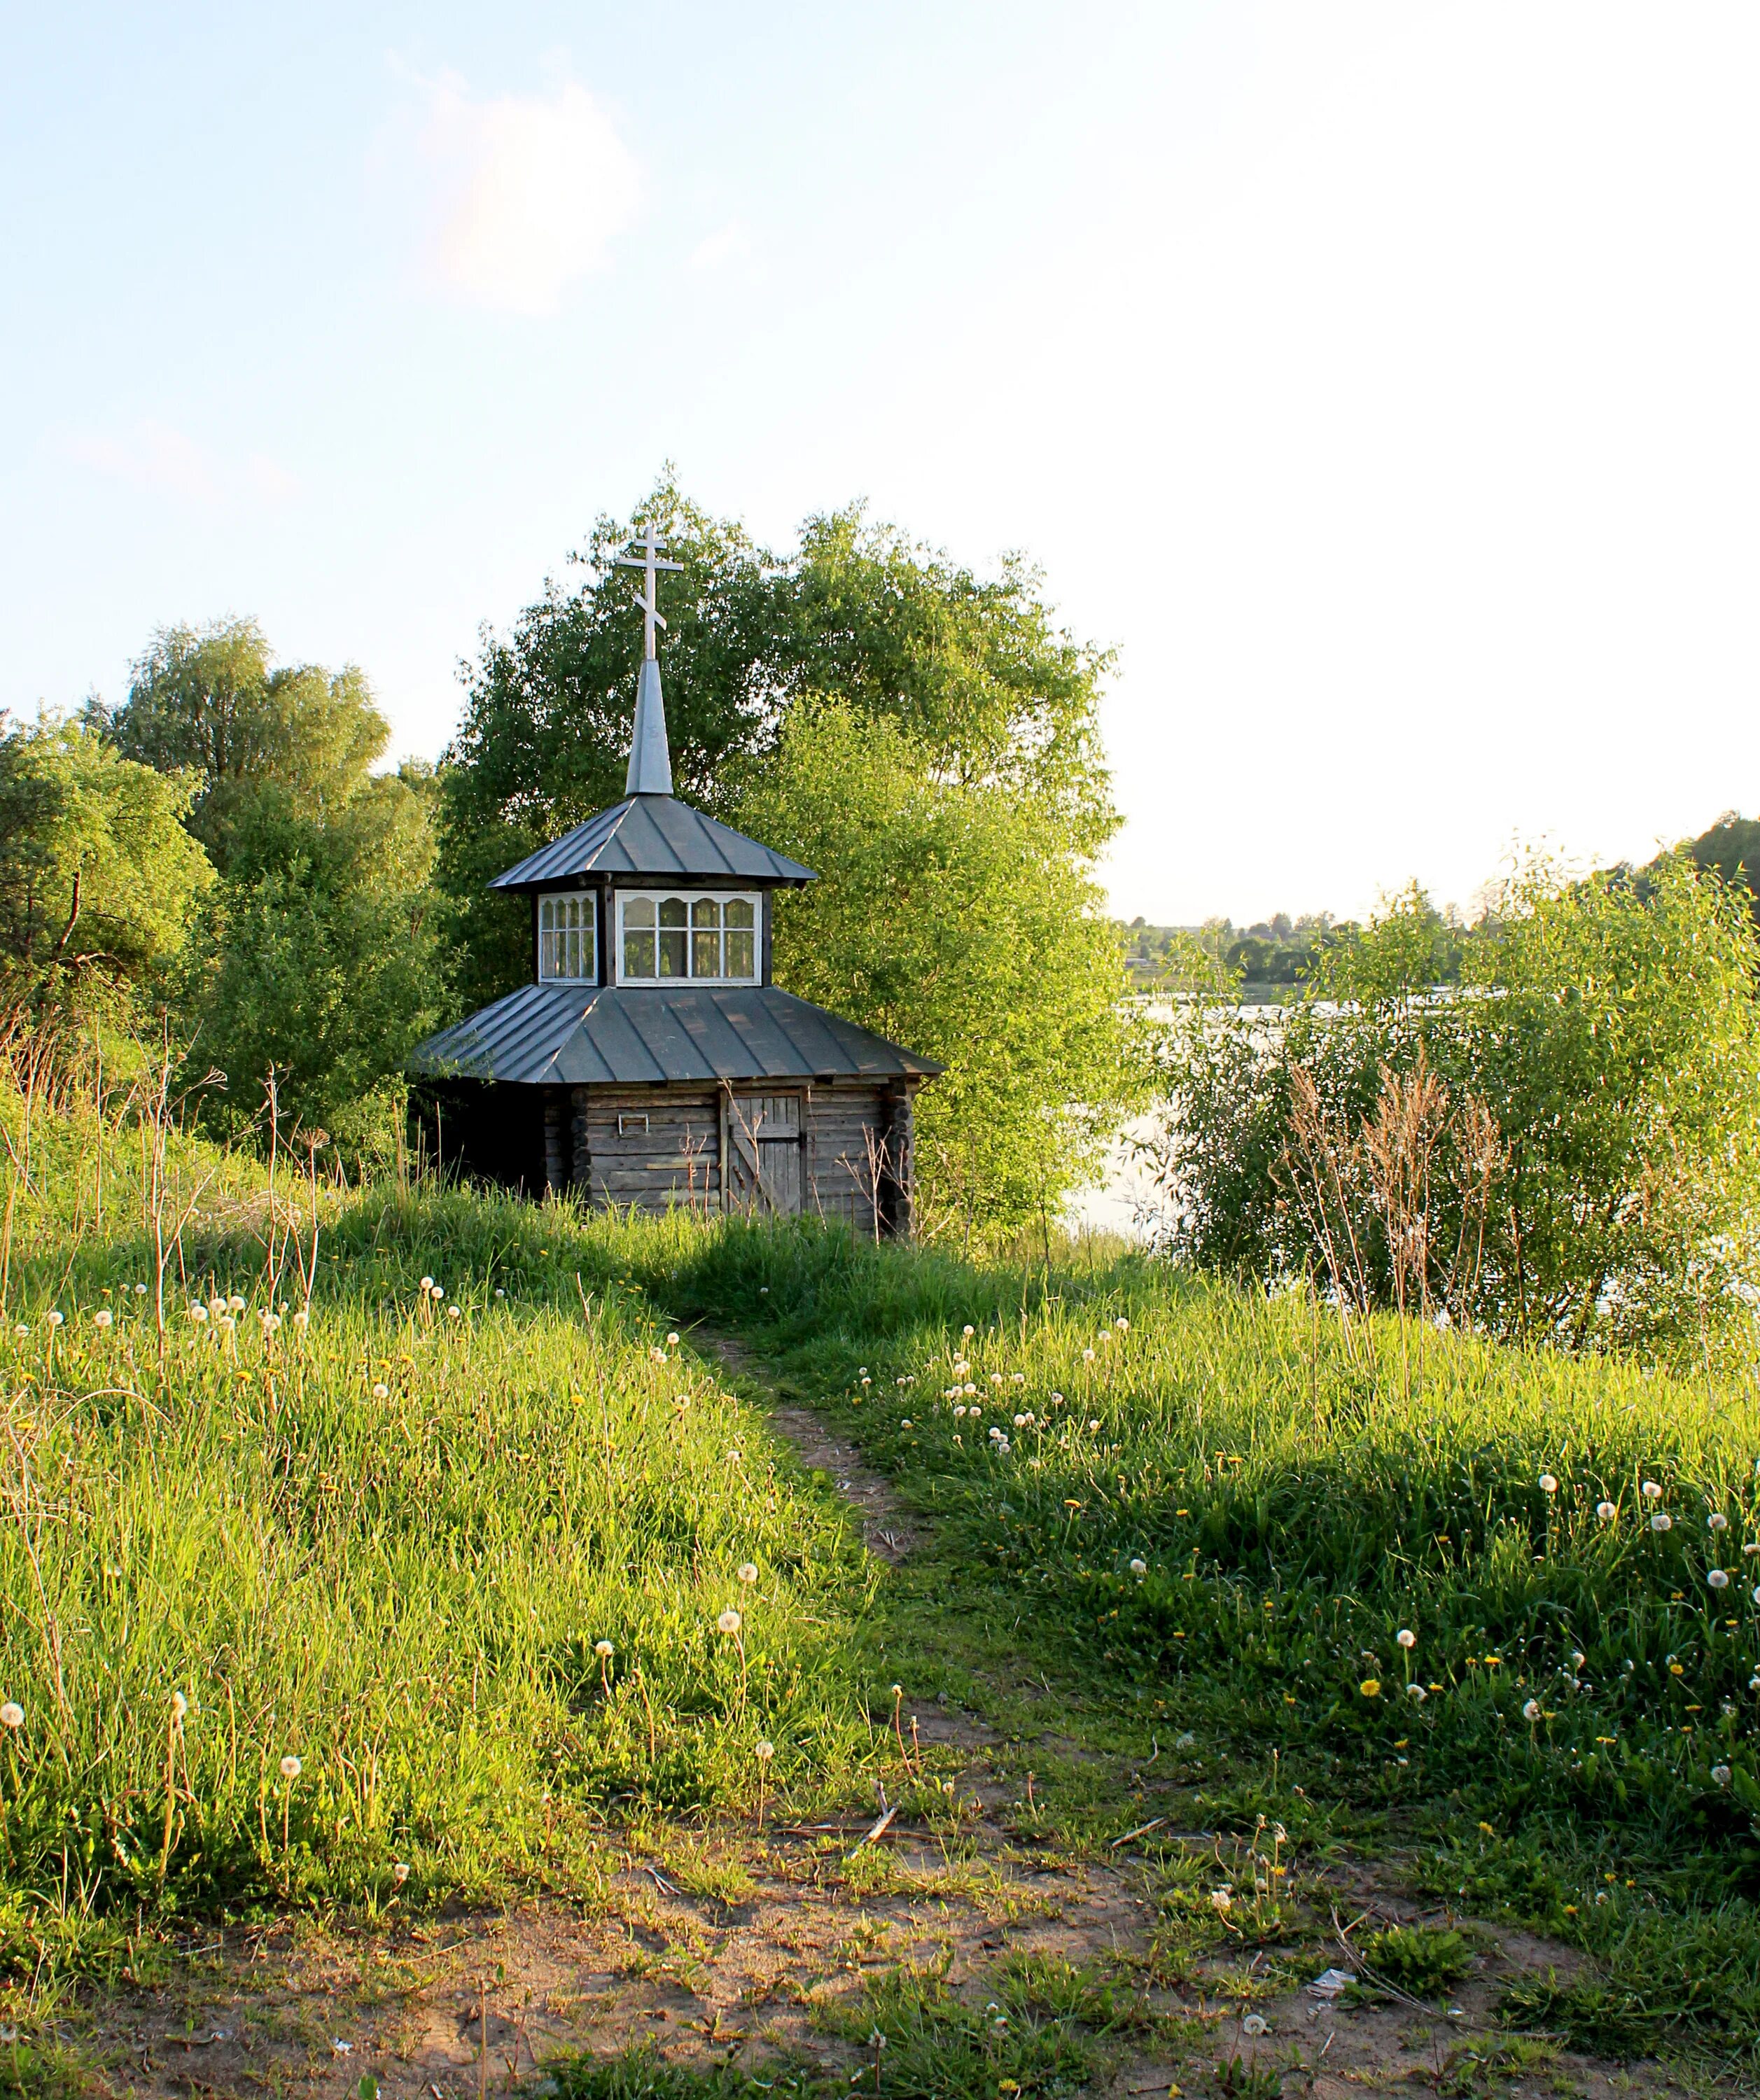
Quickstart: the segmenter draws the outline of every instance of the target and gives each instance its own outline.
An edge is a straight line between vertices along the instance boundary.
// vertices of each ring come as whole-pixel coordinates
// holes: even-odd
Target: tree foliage
[[[152,995],[183,951],[191,919],[214,880],[207,859],[183,823],[198,783],[187,772],[166,775],[120,757],[78,722],[48,720],[0,734],[0,968],[7,1004],[46,999],[62,1002],[112,993]]]
[[[163,629],[136,664],[126,702],[90,714],[113,748],[184,781],[188,825],[220,874],[187,957],[180,1004],[199,1060],[225,1072],[228,1090],[208,1113],[234,1129],[255,1118],[267,1072],[275,1068],[281,1103],[296,1119],[365,1137],[365,1123],[390,1127],[407,1052],[439,1013],[440,977],[431,893],[436,784],[431,769],[406,765],[397,775],[373,774],[390,732],[359,669],[275,664],[268,642],[254,621],[235,619],[203,628]]]
[[[1656,864],[1642,888],[1621,871],[1573,882],[1543,862],[1528,865],[1505,887],[1494,911],[1463,946],[1458,995],[1433,993],[1434,934],[1420,893],[1408,892],[1353,944],[1326,952],[1311,997],[1279,1025],[1219,1005],[1192,1009],[1169,1057],[1170,1121],[1155,1160],[1177,1207],[1172,1246],[1193,1261],[1274,1279],[1326,1269],[1325,1228],[1297,1195],[1303,1158],[1324,1143],[1362,1246],[1372,1295],[1390,1299],[1401,1257],[1385,1192],[1370,1175],[1351,1198],[1350,1155],[1420,1074],[1436,1088],[1431,1165],[1417,1224],[1429,1264],[1462,1248],[1473,1179],[1443,1123],[1470,1106],[1495,1126],[1495,1154],[1476,1224],[1464,1317],[1501,1336],[1688,1356],[1751,1331],[1760,1224],[1760,1007],[1756,996],[1757,946],[1742,898],[1681,854]]]
[[[128,699],[113,712],[94,703],[93,721],[121,755],[164,772],[187,771],[200,777],[201,788],[190,810],[189,826],[225,873],[232,836],[262,788],[272,783],[296,796],[315,822],[348,801],[386,743],[390,731],[359,668],[350,665],[334,673],[307,664],[275,667],[269,644],[255,620],[233,619],[196,629],[184,625],[162,629],[133,667]]]
[[[750,778],[737,813],[745,827],[818,871],[818,883],[778,899],[774,960],[779,982],[948,1065],[918,1099],[920,1221],[925,1231],[992,1238],[1054,1216],[1070,1185],[1092,1167],[1123,1111],[1141,1095],[1147,1068],[1122,1000],[1123,946],[1087,866],[1034,801],[999,779],[954,779],[899,721],[867,718],[848,699],[802,704],[790,712],[770,763]]]
[[[738,523],[711,517],[664,479],[635,514],[654,522],[685,571],[661,582],[667,630],[664,673],[675,779],[680,795],[724,817],[774,752],[790,707],[804,695],[843,699],[865,717],[898,723],[935,774],[968,788],[991,785],[1030,798],[1077,851],[1092,853],[1115,823],[1095,727],[1096,686],[1105,660],[1058,629],[1030,569],[1012,559],[987,580],[851,508],[808,518],[796,553],[784,557],[757,545]],[[634,523],[601,517],[574,563],[584,573],[571,589],[553,580],[502,638],[485,630],[477,663],[468,670],[466,712],[443,772],[440,880],[457,915],[460,1003],[482,1004],[518,982],[527,937],[519,901],[484,893],[491,876],[622,795],[642,643],[630,574],[610,566]]]

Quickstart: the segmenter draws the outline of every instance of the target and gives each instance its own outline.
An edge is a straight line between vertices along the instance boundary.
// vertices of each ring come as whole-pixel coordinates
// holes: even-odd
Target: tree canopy
[[[183,948],[192,918],[213,880],[212,867],[183,825],[199,782],[185,770],[167,775],[121,757],[78,722],[49,720],[0,733],[0,960],[7,1002],[46,995],[59,997],[107,989],[152,993]]]
[[[333,673],[310,664],[275,666],[269,643],[254,620],[231,618],[198,629],[185,625],[162,628],[133,667],[128,698],[113,711],[94,702],[89,712],[92,722],[122,756],[165,772],[187,771],[200,777],[201,787],[190,810],[189,826],[224,871],[232,834],[259,791],[271,785],[291,792],[318,820],[348,799],[386,748],[390,730],[359,669],[351,665]]]

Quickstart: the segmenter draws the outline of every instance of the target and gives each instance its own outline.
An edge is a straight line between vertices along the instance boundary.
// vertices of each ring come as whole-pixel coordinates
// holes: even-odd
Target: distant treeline
[[[1137,917],[1124,927],[1129,971],[1139,986],[1172,989],[1194,989],[1220,976],[1251,986],[1294,987],[1312,979],[1322,955],[1360,942],[1365,930],[1360,923],[1321,912],[1296,916],[1281,912],[1248,926],[1237,926],[1227,918],[1213,918],[1195,926],[1155,925]],[[1714,872],[1747,895],[1750,914],[1760,925],[1760,821],[1727,810],[1710,828],[1682,847],[1700,869]],[[1416,922],[1427,929],[1432,949],[1430,982],[1439,984],[1459,982],[1466,942],[1495,923],[1489,913],[1469,924],[1452,904],[1438,911],[1420,891],[1414,890],[1405,899],[1418,906]],[[1661,856],[1643,867],[1617,868],[1643,896],[1654,885]]]

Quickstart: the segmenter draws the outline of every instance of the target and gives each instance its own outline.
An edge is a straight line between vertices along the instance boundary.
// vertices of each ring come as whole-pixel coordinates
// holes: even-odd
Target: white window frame
[[[696,984],[751,986],[761,982],[764,924],[762,893],[738,890],[671,888],[615,890],[615,938],[614,956],[616,983],[647,987]],[[654,905],[657,922],[660,906],[668,902],[682,902],[687,907],[712,900],[724,908],[733,902],[749,905],[752,911],[752,967],[749,974],[695,977],[694,927],[686,928],[686,974],[679,976],[633,976],[625,973],[625,912],[629,904],[642,901]],[[724,963],[726,927],[721,929]],[[655,926],[657,964],[659,927]]]
[[[538,981],[544,984],[589,984],[599,982],[598,960],[597,952],[598,893],[589,890],[540,892],[537,904],[537,948]],[[591,945],[588,967],[581,974],[545,973],[545,965],[546,938],[573,929],[545,928],[546,907],[566,906],[572,902],[580,905],[580,932],[587,937],[582,946]]]

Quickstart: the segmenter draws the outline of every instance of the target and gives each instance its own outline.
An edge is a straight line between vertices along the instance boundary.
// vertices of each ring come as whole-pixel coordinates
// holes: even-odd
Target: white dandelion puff
[[[739,1634],[742,1623],[741,1614],[731,1608],[721,1611],[716,1622],[718,1629],[723,1635],[730,1636]]]

